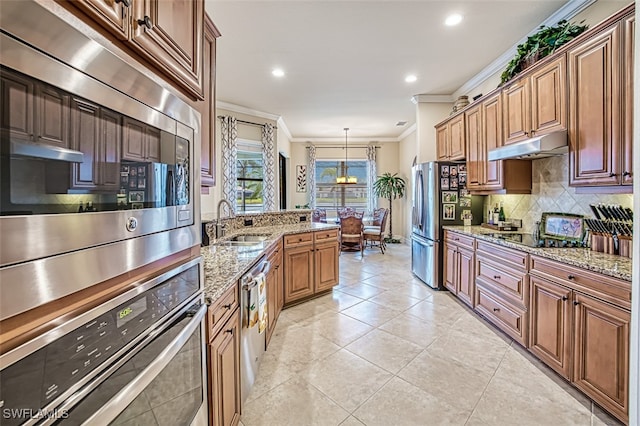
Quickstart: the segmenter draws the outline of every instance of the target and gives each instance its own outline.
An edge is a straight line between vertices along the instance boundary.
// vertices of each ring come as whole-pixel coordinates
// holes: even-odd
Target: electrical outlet
[[[244,226],[253,226],[253,219],[244,219]]]
[[[300,221],[301,222],[306,222],[307,219],[306,216],[301,216],[299,217]]]

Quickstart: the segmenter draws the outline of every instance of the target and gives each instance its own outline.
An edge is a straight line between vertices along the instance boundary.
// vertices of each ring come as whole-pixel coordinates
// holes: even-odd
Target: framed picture
[[[471,198],[460,198],[459,202],[459,206],[462,207],[471,207]]]
[[[137,175],[142,177],[146,176],[145,166],[138,166],[137,169]]]
[[[128,187],[129,181],[129,179],[128,174],[126,175],[121,175],[120,179],[121,183],[120,187],[124,188]]]
[[[444,178],[448,178],[450,174],[449,166],[448,165],[445,165],[441,166],[441,177]]]
[[[575,214],[559,212],[542,212],[541,225],[540,239],[557,239],[577,242],[582,240],[585,230],[583,216]]]
[[[449,184],[449,178],[447,177],[445,178],[441,178],[441,190],[448,190],[450,189]]]
[[[129,194],[129,202],[132,203],[141,203],[145,201],[144,199],[145,195],[144,191],[130,191]]]
[[[466,173],[466,164],[462,164],[458,166],[458,170],[459,174]]]
[[[121,168],[121,176],[128,176],[129,174],[129,166],[125,165],[122,165]]]
[[[144,207],[143,203],[131,203],[131,209],[143,209]]]
[[[465,174],[459,174],[458,178],[458,182],[460,187],[465,187],[466,185],[467,179],[467,175]]]
[[[466,197],[470,197],[470,193],[468,189],[461,189],[460,188],[459,193],[460,198]]]
[[[138,183],[137,188],[141,189],[145,189],[146,187],[146,178],[139,175],[138,176],[138,180],[137,178]]]
[[[306,165],[297,165],[296,168],[296,192],[306,192],[307,190],[307,182]]]
[[[450,189],[457,189],[459,185],[458,177],[451,177],[450,180]]]
[[[137,189],[137,178],[136,176],[132,176],[130,177],[129,178],[129,188],[132,189]]]
[[[455,220],[455,215],[456,205],[454,204],[443,204],[443,220]]]
[[[456,166],[450,166],[450,170],[449,173],[450,177],[454,177],[458,176],[458,167]]]
[[[445,203],[456,203],[458,199],[458,193],[455,191],[443,191],[442,194],[442,202]]]
[[[137,167],[132,166],[130,169],[130,173],[129,171],[130,176],[137,176]]]

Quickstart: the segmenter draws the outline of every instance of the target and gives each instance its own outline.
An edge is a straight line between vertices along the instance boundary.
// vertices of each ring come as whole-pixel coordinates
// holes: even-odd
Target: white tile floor
[[[241,422],[244,426],[315,425],[384,425],[492,425],[618,425],[587,398],[509,339],[482,320],[448,293],[433,291],[415,279],[410,271],[410,248],[406,245],[390,245],[384,256],[376,249],[367,249],[363,259],[359,253],[343,253],[340,259],[340,283],[331,294],[282,311],[268,351],[263,359],[257,381],[243,409]]]

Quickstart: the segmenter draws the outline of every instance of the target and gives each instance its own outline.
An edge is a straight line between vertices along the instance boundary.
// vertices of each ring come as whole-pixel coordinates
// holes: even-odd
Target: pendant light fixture
[[[344,128],[345,134],[345,151],[344,174],[341,176],[337,176],[336,183],[341,185],[348,184],[357,184],[357,176],[349,176],[348,171],[348,163],[347,140],[347,133],[349,130],[349,128]]]

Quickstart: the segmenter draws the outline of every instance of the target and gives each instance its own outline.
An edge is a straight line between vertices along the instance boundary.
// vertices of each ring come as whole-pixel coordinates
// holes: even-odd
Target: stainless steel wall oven
[[[206,423],[206,361],[204,319],[206,311],[201,286],[202,266],[198,258],[147,281],[111,300],[0,356],[1,379],[0,384],[0,421],[3,425],[36,424],[93,425],[112,424],[183,425]]]
[[[0,17],[0,78],[1,82],[0,139],[0,321],[90,287],[199,244],[199,164],[200,116],[165,83],[118,49],[114,48],[88,25],[70,14],[52,0],[3,1]]]

